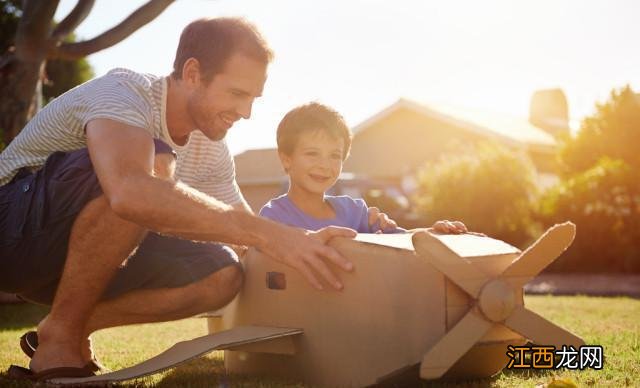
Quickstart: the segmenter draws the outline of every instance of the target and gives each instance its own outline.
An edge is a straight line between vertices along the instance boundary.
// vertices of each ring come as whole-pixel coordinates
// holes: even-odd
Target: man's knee
[[[230,265],[218,271],[219,281],[218,285],[218,289],[221,294],[225,294],[229,296],[229,301],[235,297],[240,290],[243,284],[244,280],[244,273],[240,265]]]
[[[202,281],[201,287],[198,287],[200,291],[199,296],[207,309],[218,308],[231,302],[243,286],[244,274],[240,265],[230,265],[223,268],[209,276]],[[211,306],[207,305],[211,302]]]

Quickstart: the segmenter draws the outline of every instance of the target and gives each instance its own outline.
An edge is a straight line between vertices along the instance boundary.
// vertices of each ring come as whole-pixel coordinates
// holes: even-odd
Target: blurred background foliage
[[[597,105],[595,113],[583,121],[577,136],[565,140],[559,152],[563,168],[561,181],[557,186],[546,192],[540,200],[538,218],[545,226],[564,220],[570,220],[576,223],[578,232],[574,243],[561,260],[555,262],[549,270],[577,272],[615,272],[640,273],[640,154],[638,150],[640,143],[640,104],[637,96],[628,86],[612,92],[607,103]]]
[[[438,219],[461,220],[471,229],[506,241],[521,248],[526,247],[546,229],[554,224],[569,220],[577,224],[577,236],[571,247],[546,271],[553,272],[611,272],[640,273],[640,127],[640,107],[639,98],[628,86],[611,92],[610,98],[604,104],[597,104],[593,115],[584,119],[577,134],[560,139],[558,157],[561,167],[557,184],[541,192],[536,187],[533,166],[524,155],[495,144],[484,143],[446,155],[437,162],[426,165],[418,174],[419,189],[413,200],[424,225],[429,225]]]
[[[538,231],[532,217],[537,193],[534,167],[526,157],[495,143],[480,143],[474,146],[468,146],[425,166],[418,174],[419,188],[415,199],[417,211],[425,221],[425,225],[430,225],[437,220],[459,220],[465,223],[470,230],[478,231],[521,247],[530,241]]]

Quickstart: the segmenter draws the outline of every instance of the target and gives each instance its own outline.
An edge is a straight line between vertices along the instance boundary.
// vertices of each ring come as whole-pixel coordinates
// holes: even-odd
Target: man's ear
[[[278,154],[282,165],[285,172],[288,173],[291,163],[291,157],[283,152],[279,151]]]
[[[190,86],[195,87],[199,86],[201,79],[201,74],[199,61],[192,57],[187,59],[183,65],[182,78],[185,83]]]

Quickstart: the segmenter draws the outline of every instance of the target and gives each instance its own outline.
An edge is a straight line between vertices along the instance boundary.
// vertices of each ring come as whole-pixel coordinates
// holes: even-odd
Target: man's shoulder
[[[148,93],[152,92],[157,89],[162,81],[163,77],[147,73],[141,73],[125,68],[114,68],[101,77],[95,79],[96,82],[107,85],[119,85],[127,88],[134,89],[139,92]]]

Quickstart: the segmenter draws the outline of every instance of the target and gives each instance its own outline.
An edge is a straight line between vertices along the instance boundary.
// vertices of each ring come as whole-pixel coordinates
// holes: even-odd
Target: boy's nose
[[[323,170],[330,171],[331,169],[331,159],[326,157],[322,157],[319,161],[319,165]]]

